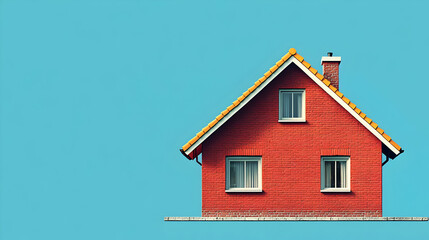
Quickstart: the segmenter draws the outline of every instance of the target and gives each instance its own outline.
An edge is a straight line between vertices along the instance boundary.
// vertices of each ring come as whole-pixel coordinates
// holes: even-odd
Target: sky
[[[425,145],[429,136],[427,104],[429,39],[427,1],[230,1],[54,0],[0,0],[0,240],[51,239],[212,239],[311,239],[325,237],[332,239],[429,239],[429,222],[163,222],[165,216],[201,216],[201,166],[183,157],[179,150],[183,145],[254,83],[292,47],[321,72],[320,59],[329,51],[342,58],[340,69],[340,90],[384,129],[406,152],[383,167],[383,216],[429,216],[429,196],[427,175],[429,164]]]

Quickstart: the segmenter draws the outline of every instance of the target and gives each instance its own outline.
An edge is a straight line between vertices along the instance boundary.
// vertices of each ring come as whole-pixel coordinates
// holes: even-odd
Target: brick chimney
[[[328,56],[323,56],[321,60],[321,64],[323,67],[323,73],[324,77],[328,79],[331,83],[331,85],[332,85],[338,89],[339,89],[339,66],[341,61],[341,57],[337,56],[335,57],[331,56],[334,54],[332,52],[328,52]]]

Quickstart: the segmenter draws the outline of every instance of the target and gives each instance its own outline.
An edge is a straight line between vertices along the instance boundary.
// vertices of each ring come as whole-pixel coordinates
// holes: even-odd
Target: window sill
[[[347,188],[341,189],[330,188],[326,189],[322,189],[321,192],[324,193],[329,193],[333,192],[331,193],[340,192],[351,192],[351,190]]]
[[[239,189],[228,189],[224,191],[228,193],[233,192],[262,192],[262,189],[258,188],[253,188],[255,189],[249,188],[250,189],[241,188]]]
[[[279,119],[278,122],[306,122],[306,120],[304,119]]]

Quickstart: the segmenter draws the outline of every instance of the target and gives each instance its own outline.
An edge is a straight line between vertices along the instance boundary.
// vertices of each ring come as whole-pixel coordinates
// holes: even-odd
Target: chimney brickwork
[[[326,78],[330,81],[332,85],[338,89],[339,89],[339,66],[341,61],[341,57],[332,57],[332,52],[327,54],[331,56],[323,57],[322,58],[323,74],[325,78]]]

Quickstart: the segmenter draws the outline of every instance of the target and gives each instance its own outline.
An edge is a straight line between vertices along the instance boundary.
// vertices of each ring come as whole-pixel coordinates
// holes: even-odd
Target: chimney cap
[[[336,56],[334,57],[332,52],[328,52],[327,55],[329,56],[322,56],[321,63],[323,66],[323,62],[339,62],[339,63],[341,62],[341,58],[340,56]]]

